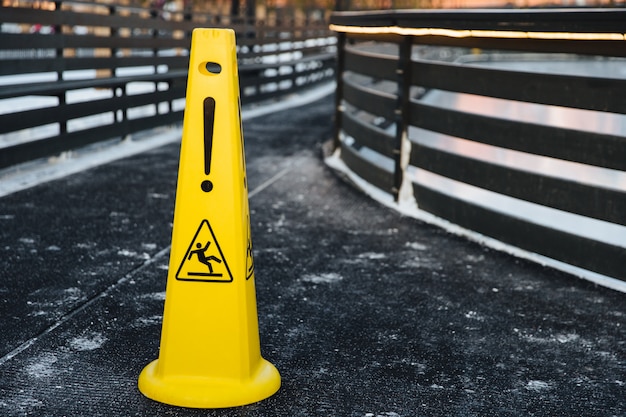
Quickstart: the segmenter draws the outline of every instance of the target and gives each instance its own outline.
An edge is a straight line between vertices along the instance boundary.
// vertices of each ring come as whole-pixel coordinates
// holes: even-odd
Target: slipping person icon
[[[181,281],[220,282],[233,282],[233,276],[229,266],[228,261],[221,249],[218,241],[213,233],[207,220],[203,220],[197,230],[187,249],[177,270],[175,278]]]
[[[197,249],[190,251],[188,258],[190,261],[194,254],[197,255],[199,262],[206,265],[209,269],[209,273],[213,275],[213,267],[211,262],[216,262],[221,263],[222,261],[218,258],[214,256],[206,256],[206,253],[211,243],[209,240],[203,248],[202,245],[199,241],[196,245]]]

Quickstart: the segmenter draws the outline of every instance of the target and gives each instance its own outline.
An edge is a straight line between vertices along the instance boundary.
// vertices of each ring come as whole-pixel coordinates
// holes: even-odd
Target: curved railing
[[[626,54],[626,11],[613,9],[545,10],[461,10],[337,12],[331,16],[331,28],[339,33],[338,74],[335,151],[328,161],[372,194],[398,207],[501,248],[504,242],[508,250],[609,285],[621,286],[626,279],[626,126],[626,75],[623,70]]]
[[[250,17],[225,16],[192,9],[179,10],[147,9],[126,2],[70,0],[3,2],[0,8],[0,169],[44,157],[48,157],[98,142],[123,138],[140,131],[181,122],[184,108],[191,32],[195,27],[226,27],[234,29],[237,35],[241,100],[245,104],[288,94],[323,81],[333,82],[337,40],[319,12],[310,15],[300,14],[295,18],[272,15],[269,8],[263,20]]]

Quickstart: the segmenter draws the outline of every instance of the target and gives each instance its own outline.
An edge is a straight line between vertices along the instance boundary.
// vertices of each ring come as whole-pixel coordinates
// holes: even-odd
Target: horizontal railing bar
[[[364,146],[392,159],[394,150],[394,136],[377,127],[362,121],[348,112],[343,112],[343,124],[344,132],[354,139],[356,147]]]
[[[450,221],[458,225],[522,249],[548,257],[582,268],[622,280],[626,280],[626,249],[620,247],[542,226],[522,219],[507,215],[475,205],[418,184],[413,184],[414,192],[419,202],[419,207],[423,210]]]
[[[35,34],[22,34],[0,33],[0,50],[19,50],[36,49],[79,48],[89,49],[96,48],[102,48],[151,49],[155,48],[155,41],[154,37],[118,36],[74,35],[57,34],[53,35]],[[158,49],[161,50],[171,48],[189,48],[190,43],[188,38],[177,38],[163,37],[158,40]]]
[[[138,57],[92,57],[60,59],[56,58],[24,59],[18,59],[0,60],[0,75],[25,74],[32,74],[46,72],[54,72],[78,70],[91,69],[106,69],[130,67],[165,65],[173,67],[173,69],[186,67],[189,58],[186,56],[174,56]]]
[[[626,170],[626,137],[537,124],[470,113],[428,105],[424,103],[412,102],[410,108],[410,119],[413,126],[439,133],[513,150],[617,170]]]
[[[8,7],[0,6],[0,12],[4,22],[21,23],[27,23],[47,25],[84,26],[95,27],[149,29],[177,31],[192,31],[197,26],[193,22],[183,20],[179,21],[144,18],[133,14],[126,16],[114,14],[104,14],[84,12],[77,12],[69,10],[56,10],[52,11],[17,7]]]
[[[449,47],[477,48],[487,50],[506,50],[522,52],[565,53],[583,55],[618,57],[626,57],[626,42],[622,40],[570,40],[548,39],[515,39],[505,38],[454,37],[439,35],[426,35],[422,36],[412,36],[412,42],[416,45],[425,45]],[[403,36],[396,34],[387,34],[349,33],[348,38],[352,40],[398,43]]]
[[[566,9],[469,9],[459,10],[455,9],[441,10],[392,10],[357,12],[353,11],[333,12],[329,23],[336,25],[374,27],[386,27],[393,26],[411,28],[442,28],[456,30],[473,30],[559,32],[626,33],[626,10],[620,9],[591,9]]]
[[[134,95],[109,98],[55,106],[0,115],[0,133],[5,133],[55,123],[68,121],[74,119],[90,116],[152,104],[163,102],[184,97],[185,91],[184,87],[179,87],[166,90]]]
[[[394,119],[395,115],[395,108],[396,96],[369,88],[363,87],[344,78],[344,99],[358,108],[368,112],[372,114],[384,117],[388,119]]]
[[[397,77],[397,72],[398,58],[392,56],[361,51],[351,48],[346,48],[345,65],[345,70],[355,72],[380,79],[391,80],[395,81]]]
[[[377,165],[367,161],[358,155],[356,151],[348,145],[341,144],[342,159],[351,170],[366,181],[378,188],[390,193],[393,186],[393,172],[390,172]]]
[[[617,113],[626,113],[626,102],[623,98],[623,93],[626,89],[626,79],[612,79],[571,75],[532,73],[454,64],[413,61],[411,71],[413,84],[428,88],[514,100],[534,103]]]
[[[173,70],[167,73],[149,74],[134,76],[126,76],[79,80],[68,80],[17,85],[0,87],[0,98],[5,98],[25,96],[29,95],[50,96],[55,96],[64,92],[88,88],[118,88],[127,84],[135,82],[166,82],[172,80],[186,80],[188,72],[187,70]]]
[[[574,181],[570,181],[482,161],[457,155],[425,146],[415,144],[413,148],[413,157],[411,161],[415,166],[448,178],[501,194],[561,210],[617,224],[626,225],[626,193],[597,186],[587,185]]]
[[[260,63],[248,64],[242,65],[239,71],[241,75],[242,74],[253,72],[261,71],[267,69],[274,69],[281,66],[294,66],[300,64],[305,64],[310,62],[319,61],[335,61],[335,53],[318,53],[320,54],[308,55],[301,58],[287,61],[283,61],[279,63]],[[288,52],[293,52],[291,51],[285,51]]]

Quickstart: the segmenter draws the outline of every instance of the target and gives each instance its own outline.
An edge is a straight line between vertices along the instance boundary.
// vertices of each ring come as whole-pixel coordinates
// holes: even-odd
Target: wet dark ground
[[[196,410],[166,406],[143,397],[137,388],[137,375],[158,353],[178,163],[178,145],[167,146],[24,191],[0,198],[0,415],[9,416],[626,416],[626,296],[565,274],[499,253],[382,207],[337,178],[321,161],[321,144],[331,137],[332,96],[320,101],[244,123],[261,343],[262,352],[282,373],[282,387],[274,397],[250,406],[218,410]]]

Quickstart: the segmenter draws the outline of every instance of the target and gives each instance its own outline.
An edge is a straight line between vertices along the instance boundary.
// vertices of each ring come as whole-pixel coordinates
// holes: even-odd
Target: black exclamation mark
[[[206,97],[203,103],[204,142],[204,172],[207,177],[210,173],[211,167],[212,147],[214,131],[215,117],[215,111],[216,103],[215,99],[211,97]],[[216,75],[220,74],[222,69],[220,64],[215,62],[208,62],[204,63],[204,68],[200,71],[207,75]],[[205,192],[210,192],[213,188],[213,183],[207,179],[201,183],[201,189]],[[207,73],[204,72],[205,69]]]
[[[215,108],[216,104],[215,99],[211,97],[206,97],[203,103],[204,138],[204,172],[206,176],[210,175],[214,125],[215,117]],[[201,187],[204,192],[209,192],[213,189],[213,185],[211,181],[207,179],[201,183]]]

